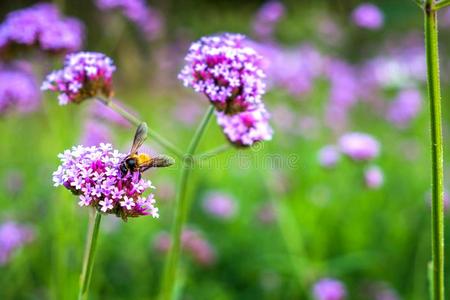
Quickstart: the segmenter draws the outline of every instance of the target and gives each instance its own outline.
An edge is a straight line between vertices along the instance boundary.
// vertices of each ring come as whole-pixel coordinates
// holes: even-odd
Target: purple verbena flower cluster
[[[38,86],[33,75],[25,68],[15,66],[9,67],[3,66],[5,67],[0,67],[0,115],[3,115],[13,111],[24,113],[30,112],[36,110],[40,104],[40,94]]]
[[[364,177],[365,183],[367,187],[372,189],[376,189],[382,186],[384,181],[384,177],[383,172],[380,167],[379,167],[375,165],[368,167],[364,172]]]
[[[42,90],[49,90],[61,93],[58,97],[60,105],[65,105],[71,102],[79,103],[86,99],[96,96],[100,94],[106,97],[111,97],[113,93],[112,84],[112,76],[116,68],[111,59],[102,53],[90,52],[78,52],[67,56],[65,60],[63,69],[52,72],[46,78],[41,87]]]
[[[314,285],[313,290],[314,300],[344,300],[347,294],[346,289],[342,282],[338,280],[331,278],[325,278],[320,280]]]
[[[264,107],[257,109],[249,110],[231,115],[225,114],[224,112],[216,111],[217,121],[222,128],[229,141],[235,145],[241,147],[246,147],[251,145],[258,141],[269,140],[272,138],[273,131],[268,122],[270,116]]]
[[[154,195],[142,196],[146,190],[154,188],[150,181],[142,179],[139,172],[129,173],[123,175],[120,171],[119,167],[121,162],[126,156],[113,148],[111,144],[99,144],[101,145],[88,147],[78,146],[66,151],[58,156],[62,163],[53,174],[54,185],[58,186],[62,185],[79,197],[79,206],[90,206],[104,213],[114,214],[125,220],[129,217],[136,217],[144,215],[151,215],[155,218],[159,217],[158,210],[154,205],[155,204]]]
[[[215,107],[220,111],[224,111],[227,113],[234,113],[244,111],[250,107],[261,103],[261,97],[265,92],[264,73],[260,66],[261,58],[253,49],[244,45],[244,36],[237,34],[225,34],[218,36],[203,37],[199,41],[192,44],[186,57],[187,64],[180,73],[179,78],[183,81],[185,86],[191,87],[197,92],[204,93]]]
[[[162,18],[160,14],[156,11],[147,5],[144,0],[97,0],[96,3],[97,7],[102,10],[112,10],[116,9],[121,11],[125,16],[127,18],[138,26],[140,30],[144,33],[149,40],[152,40],[156,38],[161,34],[162,28]]]
[[[0,225],[0,265],[7,263],[10,259],[15,250],[30,242],[34,239],[34,233],[32,229],[27,226],[21,225],[11,221],[7,221]]]
[[[269,115],[262,101],[262,96],[265,92],[266,86],[264,82],[265,74],[261,67],[262,59],[253,48],[246,46],[243,35],[226,33],[221,35],[205,37],[192,44],[185,59],[187,63],[179,75],[185,86],[191,87],[197,92],[204,94],[215,107],[218,120],[230,142],[238,146],[250,146],[255,142],[271,139],[272,131],[268,123]]]
[[[5,52],[8,48],[16,46],[24,46],[29,47],[36,46],[45,51],[52,52],[70,52],[79,50],[83,44],[84,30],[83,25],[76,19],[61,16],[56,6],[46,3],[42,3],[20,10],[14,11],[8,14],[4,22],[0,26],[0,52]]]

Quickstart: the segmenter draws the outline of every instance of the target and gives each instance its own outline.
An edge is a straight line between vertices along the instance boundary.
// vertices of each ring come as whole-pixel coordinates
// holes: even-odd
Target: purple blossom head
[[[420,111],[422,107],[422,99],[421,95],[419,91],[415,89],[407,89],[400,92],[396,99],[391,103],[388,109],[386,117],[391,122],[398,127],[403,128],[409,125],[412,119],[417,116]]]
[[[238,147],[247,147],[251,146],[255,143],[266,140],[271,140],[273,131],[268,121],[269,119],[269,114],[262,104],[255,109],[242,112],[231,115],[218,111],[216,113],[218,123],[222,128],[224,133],[229,141],[234,145]]]
[[[97,121],[93,120],[87,120],[84,125],[83,134],[81,138],[81,144],[85,146],[93,146],[97,145],[101,143],[107,143],[107,141],[111,141],[111,132],[109,128],[105,125]]]
[[[376,158],[379,154],[380,148],[380,144],[375,138],[368,134],[357,132],[352,132],[343,135],[339,140],[339,147],[341,152],[356,161],[367,161]]]
[[[253,30],[256,35],[261,38],[268,38],[272,35],[275,26],[284,15],[285,13],[285,7],[281,2],[272,0],[267,2],[261,6],[257,13],[252,25],[253,25]]]
[[[313,290],[314,300],[344,300],[347,294],[346,289],[342,282],[332,278],[324,278],[315,283]]]
[[[376,5],[369,3],[363,3],[354,9],[352,13],[352,18],[355,24],[360,27],[373,30],[378,29],[382,27],[384,22],[384,16],[382,12]]]
[[[102,95],[109,98],[113,94],[112,83],[112,76],[116,68],[111,59],[102,53],[90,52],[78,52],[67,56],[65,60],[63,69],[52,72],[46,78],[41,87],[42,90],[47,90],[54,91],[59,93],[58,99],[60,105],[65,105],[70,102],[79,103],[86,99],[100,95]]]
[[[368,188],[374,189],[378,188],[383,185],[384,179],[383,173],[381,169],[377,166],[371,166],[365,170],[364,173],[364,179],[365,183]]]
[[[266,76],[261,68],[261,58],[253,48],[246,46],[244,42],[245,38],[243,35],[226,33],[221,35],[205,37],[192,44],[185,59],[187,63],[179,75],[179,79],[183,81],[185,86],[193,88],[197,92],[205,94],[210,101],[218,110],[228,114],[232,114],[244,111],[252,107],[261,103],[261,98],[265,91],[265,84],[263,80]]]
[[[152,40],[160,36],[162,29],[162,18],[160,14],[152,8],[148,6],[145,0],[97,0],[96,4],[98,8],[105,11],[112,10],[119,10],[128,19],[139,27],[149,40]]]
[[[77,146],[58,155],[62,163],[53,174],[54,187],[62,185],[72,192],[73,194],[78,196],[80,206],[91,206],[104,213],[117,215],[125,220],[129,217],[136,217],[144,215],[150,215],[155,218],[159,218],[158,209],[154,206],[155,202],[153,193],[143,197],[143,195],[146,191],[154,188],[150,181],[142,179],[139,172],[129,173],[123,175],[120,171],[120,165],[126,155],[114,150],[110,144],[101,144],[97,146],[86,147],[82,146]]]
[[[24,68],[12,67],[0,67],[0,115],[3,115],[13,111],[21,113],[27,113],[36,110],[40,104],[40,94],[38,86],[34,77],[29,71]]]
[[[77,20],[73,18],[65,18],[61,16],[56,6],[46,3],[42,3],[24,9],[11,12],[7,15],[5,20],[0,26],[0,52],[4,52],[9,48],[16,46],[29,47],[36,46],[43,50],[50,52],[70,52],[79,50],[83,44],[84,30],[83,25]]]
[[[228,195],[220,192],[209,192],[203,200],[203,207],[204,211],[211,215],[221,219],[229,219],[233,217],[236,213],[237,209],[237,205],[235,199]]]
[[[11,221],[8,221],[0,225],[0,265],[7,263],[10,259],[15,250],[28,243],[32,241],[34,237],[34,232],[30,227],[22,225],[16,223]]]
[[[325,168],[330,168],[334,167],[339,160],[340,158],[340,154],[339,149],[335,146],[331,145],[327,145],[320,149],[318,155],[318,160],[320,165]]]

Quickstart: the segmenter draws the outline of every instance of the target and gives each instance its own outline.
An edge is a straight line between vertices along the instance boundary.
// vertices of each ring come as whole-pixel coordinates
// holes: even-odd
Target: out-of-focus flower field
[[[181,240],[183,251],[176,289],[178,299],[264,299],[361,300],[428,299],[427,265],[430,260],[430,157],[428,109],[422,13],[412,0],[334,1],[165,1],[59,0],[45,4],[29,1],[1,1],[0,7],[0,299],[76,299],[88,221],[86,206],[63,187],[55,187],[52,178],[60,163],[57,155],[76,145],[92,146],[105,141],[126,154],[130,148],[135,130],[125,119],[94,99],[77,104],[78,94],[71,100],[48,91],[56,81],[45,76],[63,66],[65,54],[77,51],[96,51],[111,57],[115,66],[111,84],[114,90],[102,90],[113,95],[120,105],[147,122],[148,126],[181,149],[185,149],[208,106],[206,97],[183,85],[186,76],[181,74],[190,45],[202,37],[228,32],[246,35],[245,44],[259,52],[267,86],[262,94],[266,112],[259,116],[273,128],[265,127],[252,139],[265,140],[245,149],[247,141],[234,131],[234,120],[222,120],[219,112],[207,127],[197,153],[203,153],[229,143],[226,137],[240,147],[224,148],[214,158],[207,155],[193,171],[187,189],[190,209]],[[177,159],[173,167],[148,171],[142,175],[153,183],[158,217],[129,218],[127,223],[113,215],[103,216],[89,299],[155,299],[159,295],[165,259],[169,250],[180,163]],[[439,12],[445,143],[449,136],[450,10]],[[168,153],[150,137],[142,148],[149,153]],[[70,94],[78,88],[67,85]],[[28,12],[12,12],[29,8]]]

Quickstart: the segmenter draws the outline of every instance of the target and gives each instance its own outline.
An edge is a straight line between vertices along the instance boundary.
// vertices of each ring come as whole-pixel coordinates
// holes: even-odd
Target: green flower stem
[[[220,146],[205,152],[196,156],[195,158],[198,159],[207,159],[213,157],[217,155],[225,152],[231,149],[232,148],[230,144],[225,144]]]
[[[189,203],[186,198],[186,191],[188,183],[188,179],[194,164],[193,155],[194,155],[201,138],[209,122],[214,111],[214,107],[211,105],[197,129],[191,141],[182,163],[182,168],[178,188],[178,192],[176,201],[175,214],[172,232],[172,242],[166,262],[159,299],[164,300],[172,299],[174,292],[178,268],[181,252],[181,240],[182,230],[187,218],[187,216],[189,209]]]
[[[135,126],[139,126],[142,122],[142,121],[118,105],[110,99],[109,100],[101,98],[95,98],[102,103],[110,108],[119,114]],[[170,142],[156,132],[152,129],[148,127],[148,133],[156,142],[176,156],[177,158],[182,159],[184,154],[175,146]]]
[[[444,194],[443,185],[443,152],[442,133],[441,104],[439,66],[438,39],[438,34],[437,15],[434,0],[426,0],[424,10],[425,19],[424,24],[427,71],[428,92],[430,113],[431,137],[432,171],[432,203],[431,216],[432,228],[431,232],[432,238],[431,248],[432,252],[432,288],[434,300],[444,300],[444,202],[443,198]]]
[[[434,10],[438,10],[442,8],[446,7],[450,5],[450,0],[443,0],[436,2],[434,5]]]
[[[86,246],[83,261],[83,265],[82,272],[80,277],[80,281],[79,300],[87,299],[89,285],[91,279],[94,262],[95,252],[100,223],[101,219],[101,214],[95,210],[95,213],[90,215],[89,226],[87,236]]]

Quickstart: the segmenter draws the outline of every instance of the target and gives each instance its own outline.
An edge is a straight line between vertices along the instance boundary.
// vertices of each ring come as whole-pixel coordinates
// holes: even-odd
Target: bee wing
[[[150,168],[154,168],[167,167],[174,164],[175,160],[171,157],[164,155],[158,155],[156,156],[151,158],[148,163],[142,164],[140,166],[140,171],[143,172]]]
[[[144,122],[142,122],[138,127],[135,134],[132,146],[130,152],[130,154],[135,154],[142,145],[146,139],[147,137],[148,127],[146,123]]]

